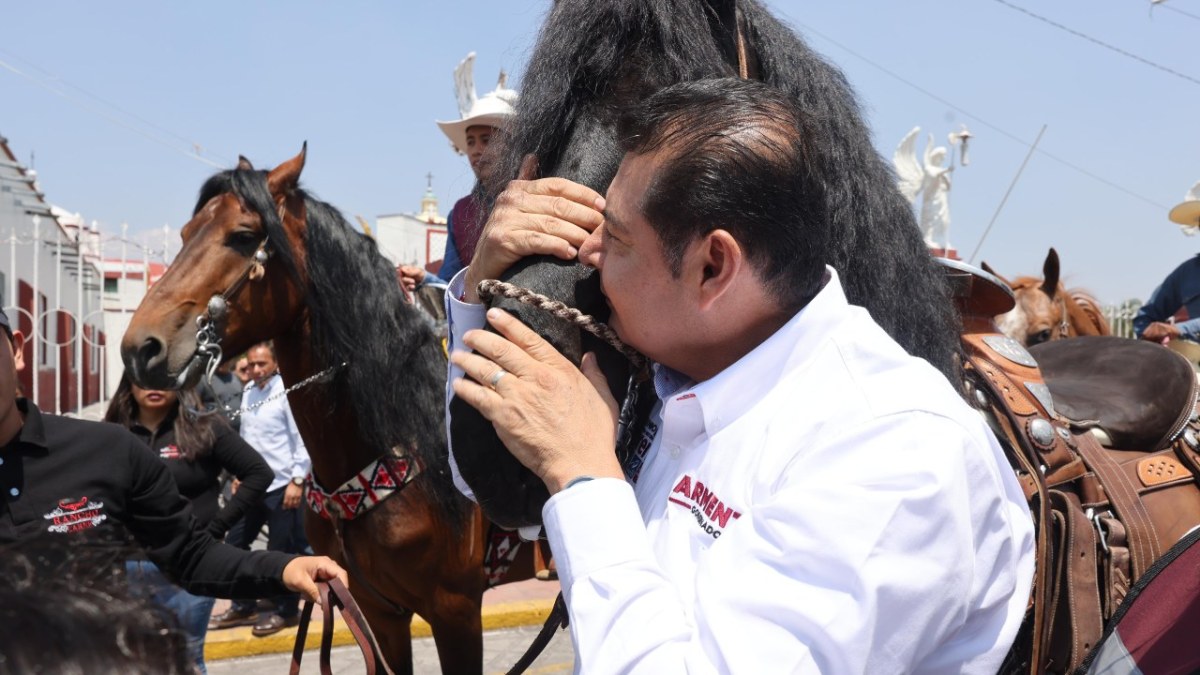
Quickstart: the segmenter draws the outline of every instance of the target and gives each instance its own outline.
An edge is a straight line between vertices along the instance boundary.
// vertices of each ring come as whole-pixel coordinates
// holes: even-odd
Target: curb
[[[236,658],[266,654],[289,653],[293,650],[298,628],[288,628],[268,637],[254,637],[249,626],[208,632],[204,651],[205,661]],[[520,601],[484,606],[481,611],[482,627],[484,631],[543,624],[549,615],[554,603],[554,599]],[[320,646],[322,622],[319,612],[314,610],[306,641],[306,651],[317,650]],[[355,645],[354,637],[339,616],[336,617],[333,639],[333,646]],[[430,637],[432,633],[429,624],[419,616],[414,616],[411,628],[412,639]]]

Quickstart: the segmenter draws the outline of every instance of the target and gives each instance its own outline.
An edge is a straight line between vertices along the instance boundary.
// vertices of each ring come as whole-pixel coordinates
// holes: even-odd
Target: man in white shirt
[[[605,197],[562,179],[513,182],[491,218],[472,265],[452,283],[452,390],[491,420],[510,451],[545,482],[552,496],[542,512],[567,601],[579,670],[586,672],[653,672],[995,673],[1023,621],[1033,573],[1033,528],[1024,498],[995,438],[938,371],[904,352],[862,309],[848,304],[835,271],[824,264],[830,237],[822,188],[807,169],[817,149],[804,140],[805,118],[786,97],[759,83],[730,79],[676,84],[624,115],[618,132],[627,153]],[[618,335],[653,361],[659,402],[642,436],[643,454],[623,468],[614,454],[616,406],[590,354],[579,370],[511,316],[493,309],[485,316],[500,335],[478,330],[485,318],[472,287],[533,252],[578,259],[599,269]]]
[[[247,352],[250,380],[243,391],[240,436],[261,454],[275,475],[261,502],[248,510],[243,518],[229,530],[227,542],[246,549],[257,537],[264,524],[268,527],[268,550],[300,554],[309,549],[303,526],[303,504],[304,481],[310,469],[311,462],[287,401],[284,384],[279,373],[273,346],[270,342],[255,345]],[[253,601],[235,601],[227,611],[213,619],[210,628],[225,628],[240,625],[253,625],[252,633],[257,636],[267,636],[298,623],[298,594],[288,594],[274,599],[275,612],[258,614]]]

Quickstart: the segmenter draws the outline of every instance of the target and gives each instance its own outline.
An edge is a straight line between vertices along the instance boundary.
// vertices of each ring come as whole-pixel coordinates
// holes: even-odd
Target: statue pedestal
[[[955,248],[949,248],[929,247],[930,254],[937,257],[947,258],[953,260],[961,260]]]

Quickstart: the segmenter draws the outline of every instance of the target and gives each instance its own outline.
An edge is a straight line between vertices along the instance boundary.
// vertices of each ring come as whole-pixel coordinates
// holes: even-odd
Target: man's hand
[[[1142,339],[1152,341],[1161,342],[1168,338],[1173,339],[1177,339],[1182,335],[1177,325],[1161,322],[1152,322],[1143,332]]]
[[[402,265],[397,268],[397,275],[399,283],[404,290],[410,293],[425,280],[425,270],[419,267],[407,265]]]
[[[316,581],[332,579],[336,577],[345,585],[349,585],[347,572],[331,559],[324,556],[300,556],[289,562],[283,570],[282,581],[289,590],[299,593],[309,600],[315,602],[319,602],[319,593],[316,585]]]
[[[604,198],[589,187],[560,178],[531,179],[536,173],[536,157],[526,156],[517,180],[512,181],[500,195],[485,226],[465,278],[465,302],[478,303],[477,286],[480,281],[498,278],[517,261],[531,255],[551,255],[567,260],[574,259],[587,236],[603,222]]]
[[[624,478],[614,451],[617,405],[592,353],[583,356],[582,373],[543,339],[506,312],[494,308],[486,314],[500,335],[481,330],[468,331],[463,342],[478,353],[455,351],[450,359],[470,377],[453,381],[454,392],[492,422],[502,442],[517,459],[544,481],[552,495],[571,480],[582,475]],[[494,380],[501,368],[508,373]]]
[[[303,495],[304,488],[290,481],[285,489],[282,501],[282,508],[287,509],[295,509],[300,505]]]

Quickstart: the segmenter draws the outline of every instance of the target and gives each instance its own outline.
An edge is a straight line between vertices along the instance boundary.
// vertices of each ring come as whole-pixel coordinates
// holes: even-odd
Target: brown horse
[[[1044,264],[1042,278],[1023,276],[1010,281],[996,273],[985,263],[981,263],[984,269],[1005,281],[1013,291],[1016,301],[1014,309],[996,317],[996,323],[1003,333],[1027,346],[1031,346],[1048,341],[1084,335],[1111,335],[1111,330],[1097,299],[1081,289],[1066,289],[1060,280],[1059,258],[1054,248],[1050,248]]]
[[[297,185],[306,155],[302,153],[268,172],[254,170],[243,158],[236,170],[215,174],[203,187],[192,218],[182,231],[184,246],[170,269],[143,300],[122,342],[122,354],[129,373],[140,386],[162,389],[192,385],[223,353],[236,354],[261,341],[274,339],[281,374],[289,387],[317,374],[316,382],[289,392],[289,402],[313,463],[308,503],[325,517],[308,512],[305,525],[314,550],[338,559],[351,573],[351,589],[378,637],[386,659],[396,672],[412,672],[410,625],[413,610],[430,622],[444,672],[480,672],[482,665],[481,596],[488,584],[484,563],[488,527],[479,510],[455,490],[449,473],[444,425],[445,357],[429,320],[403,301],[393,270],[370,239],[353,230],[336,210],[306,193]],[[531,547],[523,546],[510,568],[531,576]],[[346,488],[333,497],[317,498],[339,486]]]

